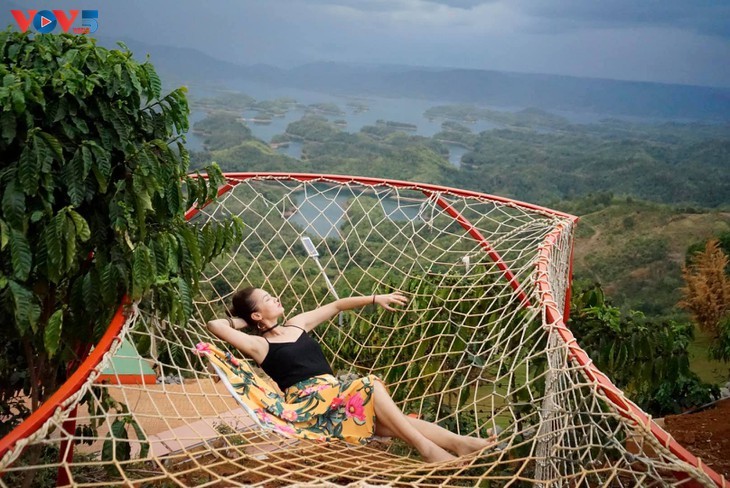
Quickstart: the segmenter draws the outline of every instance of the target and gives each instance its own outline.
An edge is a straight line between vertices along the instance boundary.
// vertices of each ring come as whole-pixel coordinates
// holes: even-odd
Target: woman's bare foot
[[[466,436],[462,436],[462,441],[456,450],[457,454],[461,456],[492,447],[496,444],[497,436],[493,435],[485,439],[476,437]]]
[[[425,461],[431,463],[451,461],[457,458],[451,454],[447,451],[439,447],[434,444],[433,447],[424,450],[421,454]]]

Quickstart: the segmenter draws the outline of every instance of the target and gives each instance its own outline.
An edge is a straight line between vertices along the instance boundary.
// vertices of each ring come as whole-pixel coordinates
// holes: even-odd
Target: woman
[[[235,293],[233,297],[232,318],[210,320],[207,325],[209,330],[218,337],[226,341],[251,358],[276,382],[285,394],[287,404],[302,405],[299,409],[281,412],[286,421],[302,421],[301,427],[347,440],[356,439],[362,443],[374,435],[386,437],[399,437],[415,448],[427,462],[447,461],[456,458],[449,451],[460,456],[492,446],[493,440],[455,434],[435,424],[404,415],[394,402],[380,380],[372,374],[349,383],[341,383],[336,379],[318,344],[307,334],[316,326],[332,318],[341,312],[375,304],[393,312],[408,302],[402,293],[361,296],[340,299],[313,310],[299,314],[280,325],[279,321],[285,311],[278,298],[261,289],[249,287]],[[256,329],[259,335],[252,335],[239,331],[247,327]],[[303,412],[317,412],[309,416]]]

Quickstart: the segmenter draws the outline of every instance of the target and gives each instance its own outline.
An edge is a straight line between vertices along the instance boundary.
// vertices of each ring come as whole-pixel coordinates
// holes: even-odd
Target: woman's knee
[[[381,398],[385,396],[389,397],[390,396],[388,391],[383,382],[378,380],[373,382],[373,387],[376,397],[381,397]]]

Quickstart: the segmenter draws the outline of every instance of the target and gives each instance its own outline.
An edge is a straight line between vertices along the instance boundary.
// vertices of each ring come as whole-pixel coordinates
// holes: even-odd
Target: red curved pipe
[[[596,368],[587,354],[578,344],[572,333],[565,324],[559,309],[559,304],[555,303],[550,285],[547,278],[549,272],[548,266],[555,243],[562,231],[560,223],[546,239],[538,254],[537,275],[537,287],[542,297],[541,303],[545,309],[547,322],[554,328],[569,349],[569,357],[581,365],[588,378],[598,384],[604,394],[615,405],[622,416],[633,422],[638,421],[647,426],[654,437],[674,455],[706,474],[718,487],[729,487],[727,480],[702,462],[695,456],[689,452],[653,421],[651,417],[630,401],[626,399],[622,391],[615,386],[606,375]],[[687,474],[682,472],[674,472],[675,476],[682,480],[688,479],[683,486],[702,487],[702,484],[694,480],[689,480]]]
[[[572,215],[521,201],[473,191],[465,190],[439,185],[371,177],[325,174],[271,172],[230,172],[223,175],[229,179],[244,180],[258,178],[277,180],[295,180],[303,182],[315,181],[343,183],[357,183],[367,186],[387,186],[417,190],[422,192],[445,193],[464,197],[484,199],[512,205],[545,214],[566,218],[574,222],[578,218]],[[227,186],[235,186],[241,182],[229,181],[219,191],[219,195],[231,189]],[[207,178],[205,174],[200,177]]]
[[[502,259],[500,254],[493,248],[479,230],[472,225],[473,224],[441,197],[429,192],[424,192],[427,196],[435,198],[438,205],[443,209],[463,227],[479,244],[502,272],[504,277],[517,295],[520,301],[520,305],[524,307],[530,307],[530,302],[515,275]]]

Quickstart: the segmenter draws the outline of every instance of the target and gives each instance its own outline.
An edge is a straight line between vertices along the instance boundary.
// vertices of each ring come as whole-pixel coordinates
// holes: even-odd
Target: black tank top
[[[333,374],[332,370],[323,353],[319,344],[313,339],[300,327],[291,325],[303,331],[295,342],[275,343],[267,341],[269,345],[269,350],[261,365],[264,372],[272,378],[283,392],[291,386],[303,380],[322,374]]]

